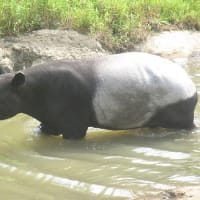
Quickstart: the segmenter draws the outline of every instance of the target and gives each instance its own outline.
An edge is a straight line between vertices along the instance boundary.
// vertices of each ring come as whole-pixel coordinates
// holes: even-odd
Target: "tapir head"
[[[25,81],[25,77],[23,73],[21,72],[17,72],[16,74],[12,73],[5,73],[0,75],[0,118],[1,120],[9,118],[19,113],[21,109],[21,102],[20,97],[18,92],[20,88],[24,83]]]

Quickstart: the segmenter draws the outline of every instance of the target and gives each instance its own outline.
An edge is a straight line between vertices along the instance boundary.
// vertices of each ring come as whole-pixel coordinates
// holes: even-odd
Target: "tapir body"
[[[89,126],[101,128],[118,130],[142,127],[190,128],[194,127],[194,111],[197,101],[197,95],[195,86],[185,71],[178,65],[164,58],[146,53],[133,52],[104,56],[98,58],[78,60],[74,61],[64,60],[53,61],[35,66],[16,73],[8,73],[0,75],[0,119],[4,119],[9,118],[19,113],[25,113],[35,118],[41,122],[41,128],[43,133],[56,135],[63,134],[63,138],[76,139],[83,138]]]

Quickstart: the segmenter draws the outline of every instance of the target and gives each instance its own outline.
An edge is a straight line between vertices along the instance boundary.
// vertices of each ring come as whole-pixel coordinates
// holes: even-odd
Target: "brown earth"
[[[80,34],[76,31],[56,30],[48,30],[44,29],[44,30],[35,31],[31,33],[24,34],[17,37],[6,37],[0,39],[0,66],[5,67],[8,71],[15,70],[13,71],[21,70],[25,68],[30,67],[35,64],[51,60],[61,59],[65,58],[72,59],[77,59],[85,57],[91,57],[103,55],[107,52],[102,48],[100,43],[93,38]]]

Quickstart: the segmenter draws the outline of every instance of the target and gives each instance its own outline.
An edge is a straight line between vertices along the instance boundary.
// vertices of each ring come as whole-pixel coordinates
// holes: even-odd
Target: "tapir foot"
[[[88,127],[70,127],[69,129],[69,126],[67,130],[63,132],[63,139],[70,139],[74,140],[83,139],[85,137],[87,130]]]
[[[41,134],[46,135],[56,135],[57,136],[61,134],[62,133],[60,133],[55,129],[57,128],[54,128],[43,123],[42,122],[39,126],[41,133]]]

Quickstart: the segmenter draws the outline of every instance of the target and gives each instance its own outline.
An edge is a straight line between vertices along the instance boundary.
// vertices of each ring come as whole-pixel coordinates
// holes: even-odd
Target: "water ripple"
[[[163,150],[150,148],[144,147],[139,147],[134,149],[131,151],[138,153],[142,153],[147,156],[152,156],[166,158],[176,160],[182,159],[186,159],[190,157],[190,154],[188,154],[180,152],[175,152]]]
[[[200,177],[198,176],[188,176],[174,175],[175,176],[171,176],[169,179],[173,181],[184,182],[196,184],[199,184],[200,182]]]
[[[97,196],[112,197],[117,198],[115,197],[127,199],[134,199],[136,196],[133,192],[126,189],[110,187],[107,187],[103,185],[94,184],[90,184],[88,183],[61,177],[52,175],[51,174],[41,173],[43,172],[36,173],[32,171],[28,171],[22,170],[14,166],[4,163],[0,163],[0,168],[6,169],[11,172],[14,173],[14,172],[20,174],[34,178],[38,181],[45,182],[49,182],[56,185],[67,188],[68,189],[73,189],[74,191],[78,191],[79,193],[84,192],[86,192]]]

